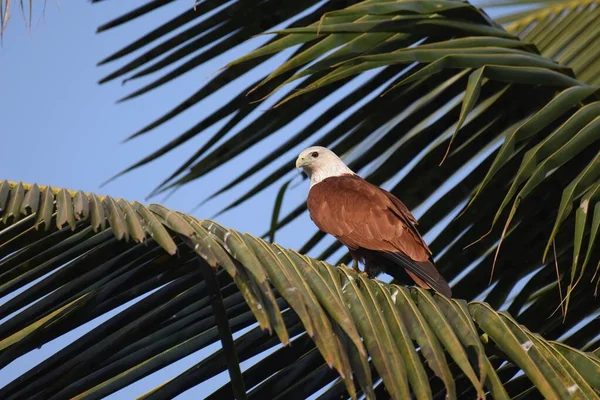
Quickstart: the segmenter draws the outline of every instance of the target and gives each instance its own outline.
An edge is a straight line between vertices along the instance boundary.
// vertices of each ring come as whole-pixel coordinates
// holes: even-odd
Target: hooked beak
[[[298,157],[296,161],[296,168],[301,168],[307,164],[307,161],[302,157]]]

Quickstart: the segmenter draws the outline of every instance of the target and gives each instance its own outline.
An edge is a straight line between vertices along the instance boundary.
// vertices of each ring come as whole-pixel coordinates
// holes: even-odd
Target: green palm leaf
[[[413,9],[413,2],[365,2],[338,12],[325,14],[320,21],[305,28],[295,28],[278,31],[283,36],[272,44],[231,63],[230,67],[284,48],[306,37],[321,40],[281,66],[277,71],[285,71],[305,65],[328,50],[337,50],[312,66],[301,70],[274,89],[301,77],[309,76],[314,79],[301,83],[294,92],[278,103],[280,107],[371,69],[416,63],[416,67],[402,71],[397,83],[389,86],[385,97],[392,96],[395,91],[401,92],[386,103],[401,107],[403,98],[407,99],[417,93],[423,98],[424,93],[414,90],[419,87],[435,87],[440,82],[431,80],[440,73],[448,79],[458,69],[469,75],[465,86],[456,83],[453,94],[458,97],[465,88],[456,126],[452,126],[453,118],[449,117],[445,125],[432,123],[431,127],[446,133],[434,144],[440,149],[440,141],[451,137],[442,161],[449,155],[464,163],[469,145],[474,149],[492,145],[507,137],[481,184],[471,186],[475,194],[470,203],[475,202],[492,177],[498,173],[502,183],[496,182],[495,194],[507,183],[511,186],[490,222],[493,228],[510,201],[514,202],[501,236],[501,242],[514,231],[509,228],[519,206],[541,184],[559,170],[566,174],[553,182],[575,179],[577,172],[589,171],[580,192],[590,189],[595,176],[593,150],[598,141],[597,118],[600,114],[598,107],[598,89],[573,79],[571,70],[538,55],[536,49],[510,37],[486,20],[472,6],[450,2],[435,3],[435,12],[425,8]],[[389,42],[383,53],[356,57],[356,52],[342,50],[354,45],[355,40],[383,34],[372,39]],[[340,141],[334,149],[343,153],[353,148],[366,135],[381,135],[378,131],[372,132],[373,122],[363,131],[357,130]],[[392,146],[396,154],[411,152],[405,137],[395,138],[390,135],[380,139],[381,146]],[[403,166],[400,161],[384,171],[385,163],[368,178],[375,183],[383,183]],[[411,201],[410,190],[425,191],[422,175],[415,173],[419,178],[418,184],[407,179],[397,185],[403,189],[402,198]],[[466,244],[475,242],[486,236],[480,219],[464,237]],[[490,260],[489,246],[499,237],[494,235],[482,241],[478,253],[494,263],[498,262],[498,253]],[[171,185],[177,186],[205,173],[209,167],[205,162]],[[477,34],[485,36],[436,41],[446,33],[441,27],[452,30],[455,35]],[[421,30],[431,24],[438,25],[435,36],[420,44]],[[357,169],[362,168],[376,152],[375,147],[350,165]],[[490,125],[478,125],[476,119],[494,118],[494,126],[502,126],[496,135],[491,133]],[[521,156],[523,163],[516,174],[503,167],[509,161],[516,162]],[[492,202],[485,202],[473,215],[493,212]],[[280,220],[279,227],[288,223],[303,210],[299,208]],[[455,151],[451,146],[462,130],[466,136]],[[286,169],[280,169],[263,180],[273,183]],[[242,200],[250,197],[266,186],[259,182]],[[453,244],[449,238],[433,244],[440,249]],[[265,85],[280,75],[276,70],[258,86]],[[432,166],[431,150],[419,163]],[[520,225],[532,224],[535,220],[524,215],[519,220]],[[459,223],[451,223],[446,229],[451,233],[461,229]],[[518,112],[505,112],[508,106],[505,101],[511,101]],[[573,241],[569,241],[557,253],[564,253]],[[549,244],[555,239],[555,233],[547,232]],[[449,178],[442,168],[433,173]],[[338,247],[333,247],[321,256],[330,255]],[[355,20],[351,23],[337,20],[351,17]],[[566,202],[558,218],[563,221]],[[369,52],[378,53],[379,48],[376,44]],[[413,135],[424,135],[426,130],[417,131]],[[374,109],[370,109],[369,118],[373,119]],[[592,234],[583,228],[581,235]],[[428,119],[435,118],[433,109]],[[412,110],[416,117],[421,110]],[[453,204],[458,205],[461,199],[455,199]],[[335,58],[335,62],[328,62],[328,58]],[[561,170],[566,163],[570,168]],[[427,106],[431,107],[436,103],[432,101]]]
[[[22,309],[0,324],[0,363],[5,366],[16,358],[144,293],[148,295],[104,322],[0,390],[3,398],[44,397],[94,398],[105,396],[218,340],[224,328],[216,320],[220,314],[233,333],[250,327],[232,343],[222,338],[223,348],[203,358],[192,368],[146,394],[143,398],[171,398],[223,371],[227,358],[232,376],[241,377],[252,395],[284,396],[292,377],[303,377],[295,395],[306,396],[321,388],[355,398],[361,393],[372,399],[383,387],[394,397],[408,396],[413,391],[418,398],[438,397],[433,375],[442,377],[448,398],[457,398],[471,392],[478,397],[508,398],[511,394],[507,382],[519,371],[524,371],[521,386],[550,398],[598,398],[600,363],[595,354],[578,351],[564,344],[548,341],[516,322],[509,314],[495,312],[488,304],[450,299],[418,289],[401,287],[368,279],[342,265],[336,267],[244,234],[156,205],[145,205],[68,190],[4,181],[0,182],[0,264],[1,296],[19,292],[0,307],[2,318]],[[275,350],[239,375],[231,369],[238,363],[269,349]],[[34,215],[40,210],[51,214],[51,224],[36,227]],[[235,380],[213,394],[230,397],[242,382]],[[147,239],[137,240],[139,226],[122,222],[124,215],[135,217]],[[51,197],[48,209],[34,210],[35,197]],[[74,229],[62,216],[78,215]],[[104,220],[93,220],[100,206]],[[384,382],[373,388],[378,375]],[[209,301],[215,289],[220,296]],[[43,277],[27,287],[34,277]],[[338,383],[344,382],[345,389],[340,391]],[[224,312],[212,314],[220,306]],[[510,365],[512,374],[504,373]]]
[[[565,1],[513,2],[513,5],[527,6],[524,11],[510,13],[499,17],[497,21],[505,25],[508,31],[517,35],[524,40],[535,44],[540,50],[541,54],[562,64],[571,66],[580,80],[593,84],[600,84],[599,66],[597,59],[598,54],[595,50],[599,35],[598,20],[600,14],[597,1],[593,0],[578,1]],[[508,2],[498,2],[498,4],[490,3],[485,6],[512,5]]]
[[[596,126],[591,122],[597,114],[599,90],[579,79],[580,66],[554,56],[581,46],[581,37],[595,38],[597,8],[594,2],[548,2],[523,2],[493,3],[506,6],[530,4],[526,12],[498,19],[503,23],[511,22],[506,31],[479,9],[467,3],[451,1],[370,1],[329,3],[285,29],[275,30],[279,35],[249,54],[229,63],[226,69],[207,86],[183,104],[136,134],[143,133],[164,122],[228,82],[285,49],[296,49],[286,62],[249,87],[235,99],[158,152],[132,167],[136,168],[190,139],[221,119],[234,115],[200,150],[157,188],[157,192],[175,188],[204,176],[303,115],[307,108],[320,104],[324,96],[343,89],[348,94],[325,109],[320,117],[300,131],[290,133],[289,139],[208,198],[214,198],[251,179],[257,180],[247,192],[222,209],[226,212],[280,181],[283,185],[279,198],[283,197],[293,163],[291,151],[307,141],[333,147],[336,152],[353,156],[351,167],[359,172],[375,160],[375,168],[364,175],[376,185],[393,181],[414,157],[418,162],[392,189],[413,209],[433,195],[440,183],[456,175],[467,163],[480,164],[420,218],[424,231],[454,212],[472,192],[468,209],[463,211],[463,220],[452,221],[432,245],[438,251],[452,247],[439,261],[445,273],[454,276],[472,260],[483,256],[482,265],[510,263],[502,253],[531,254],[540,245],[530,238],[508,245],[507,235],[514,235],[511,225],[531,226],[542,213],[528,213],[528,207],[534,208],[539,190],[546,190],[544,202],[558,206],[562,194],[556,182],[573,181],[584,170],[592,171]],[[250,22],[236,20],[233,11],[257,12],[264,5],[247,5],[236,2],[215,17],[201,21],[193,32],[200,33],[217,23],[246,25]],[[277,107],[258,117],[240,130],[235,127],[272,94],[292,84],[295,90],[278,103]],[[177,18],[109,58],[115,59],[158,39],[162,33],[180,24]],[[185,35],[158,45],[115,76],[138,67],[163,51],[187,40]],[[537,235],[557,244],[557,258],[570,251],[575,239],[557,240],[552,227],[536,226]],[[304,212],[302,204],[286,215],[280,215],[281,204],[274,213],[270,236]],[[371,99],[349,117],[322,131],[330,120],[374,92],[386,95]],[[587,22],[568,30],[564,9]],[[372,78],[359,86],[351,84],[354,77],[371,70]],[[531,164],[533,148],[549,141],[550,146]],[[495,256],[488,250],[501,236],[502,252]],[[484,238],[467,254],[459,254],[457,249]],[[578,138],[560,151],[557,146],[566,144],[549,138]],[[302,249],[309,252],[322,236],[315,235]],[[283,6],[280,22],[298,10]],[[215,3],[203,2],[199,14],[213,10]],[[453,238],[468,227],[468,231],[457,245]],[[562,33],[577,35],[560,41],[552,40]],[[340,247],[335,243],[321,257],[329,256]],[[538,267],[537,262],[527,264],[524,274]],[[284,164],[268,173],[266,168],[284,160]],[[505,230],[495,227],[500,218],[505,218]],[[231,130],[236,131],[228,140],[216,145]],[[578,193],[590,190],[590,177]],[[516,173],[511,169],[521,161],[523,170]],[[187,13],[179,17],[183,22],[195,17]],[[358,144],[369,141],[374,143],[367,150]],[[536,250],[540,261],[547,248]],[[593,57],[584,67],[594,70]],[[582,235],[587,237],[593,231],[584,227]],[[474,277],[481,273],[479,267],[469,273]],[[568,224],[574,222],[573,214],[567,213]],[[228,43],[215,47],[225,52]],[[555,221],[563,221],[565,208]],[[504,209],[513,201],[509,216]],[[499,302],[507,293],[496,293]],[[570,225],[554,224],[568,230]],[[503,143],[495,157],[494,149]]]

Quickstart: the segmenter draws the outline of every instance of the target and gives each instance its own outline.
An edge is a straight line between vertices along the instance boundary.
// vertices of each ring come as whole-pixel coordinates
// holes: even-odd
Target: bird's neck
[[[311,171],[310,176],[311,181],[310,185],[311,189],[313,186],[327,178],[345,175],[355,175],[355,173],[343,163],[338,164],[333,164],[321,167],[317,170]]]

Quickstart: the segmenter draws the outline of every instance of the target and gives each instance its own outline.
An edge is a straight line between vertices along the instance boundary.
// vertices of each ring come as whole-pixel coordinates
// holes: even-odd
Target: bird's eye
[[[317,152],[312,152],[311,155],[313,158],[317,158],[319,155],[319,153]]]

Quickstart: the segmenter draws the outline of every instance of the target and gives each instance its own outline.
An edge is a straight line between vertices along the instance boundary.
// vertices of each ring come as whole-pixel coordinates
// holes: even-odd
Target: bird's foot
[[[361,271],[359,267],[359,263],[355,260],[356,261],[353,261],[352,269],[356,272],[359,273],[361,273]]]

